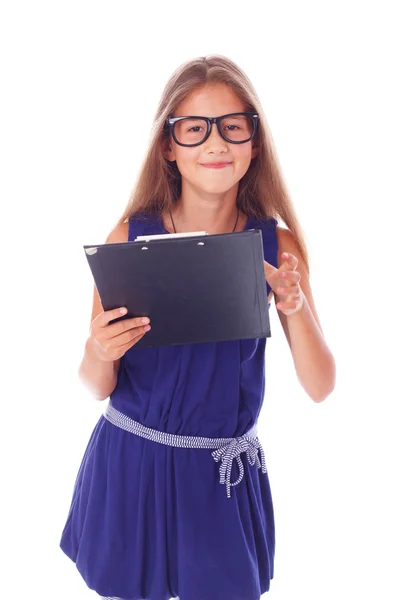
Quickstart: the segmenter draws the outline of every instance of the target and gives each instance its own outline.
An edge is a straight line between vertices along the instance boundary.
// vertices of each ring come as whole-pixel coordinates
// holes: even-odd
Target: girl
[[[91,434],[76,480],[70,511],[61,538],[61,549],[72,559],[88,586],[104,598],[164,600],[179,596],[179,600],[256,600],[269,589],[274,573],[275,533],[273,506],[265,458],[255,427],[263,403],[265,338],[260,339],[149,348],[134,347],[151,327],[151,318],[132,318],[108,324],[120,314],[119,309],[104,312],[95,288],[91,327],[80,369],[81,378],[98,400],[111,399]],[[313,401],[320,402],[332,392],[335,382],[335,362],[323,335],[310,289],[308,257],[304,239],[282,177],[262,107],[250,81],[235,63],[219,55],[192,60],[179,68],[166,85],[156,115],[152,140],[135,188],[124,214],[106,242],[133,241],[137,235],[207,230],[209,234],[236,232],[257,228],[262,230],[268,303],[274,295],[279,318],[289,344],[300,383]],[[288,228],[277,226],[279,216]]]

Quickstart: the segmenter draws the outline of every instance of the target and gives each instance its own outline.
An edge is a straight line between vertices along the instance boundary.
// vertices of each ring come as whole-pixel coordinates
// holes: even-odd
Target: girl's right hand
[[[107,362],[115,361],[119,359],[151,329],[149,317],[142,317],[125,319],[111,324],[109,322],[119,317],[127,312],[122,313],[122,308],[102,312],[91,322],[90,335],[88,341],[96,357],[100,360]]]

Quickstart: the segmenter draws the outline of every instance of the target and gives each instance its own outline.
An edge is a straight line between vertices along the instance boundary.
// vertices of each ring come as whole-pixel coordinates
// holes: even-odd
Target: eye
[[[246,126],[247,122],[245,118],[241,116],[236,116],[238,117],[231,117],[224,120],[223,123],[224,128],[229,131],[236,131],[241,130]]]
[[[187,131],[192,132],[196,132],[196,133],[201,129],[202,129],[200,125],[198,125],[190,127]]]

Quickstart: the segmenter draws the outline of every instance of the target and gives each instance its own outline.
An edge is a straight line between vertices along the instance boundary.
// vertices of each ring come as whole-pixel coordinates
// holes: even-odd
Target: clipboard
[[[112,323],[132,317],[149,316],[151,328],[134,347],[147,347],[271,337],[267,292],[264,270],[264,255],[261,230],[253,229],[235,233],[206,235],[174,236],[169,234],[134,241],[83,246],[104,311],[124,306],[128,309],[128,313],[112,321]]]

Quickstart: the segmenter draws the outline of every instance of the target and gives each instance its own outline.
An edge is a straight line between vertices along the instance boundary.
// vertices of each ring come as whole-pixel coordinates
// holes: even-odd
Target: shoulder
[[[303,260],[299,255],[298,249],[292,232],[288,229],[284,227],[277,225],[276,228],[276,235],[278,246],[278,267],[284,262],[282,259],[282,253],[285,252],[290,253],[295,255],[299,262],[298,267],[301,272],[306,271],[305,265]]]
[[[290,230],[282,226],[276,225],[276,233],[280,255],[282,252],[289,251],[286,249],[290,246],[293,250],[295,246],[294,241],[294,236]],[[281,252],[281,248],[285,248],[282,250]]]
[[[160,233],[161,222],[160,219],[160,215],[152,213],[142,212],[137,212],[132,215],[123,223],[118,225],[111,231],[106,240],[106,243],[121,242],[133,241],[138,235],[153,234]]]
[[[124,242],[128,241],[129,229],[129,222],[125,222],[118,225],[111,231],[106,239],[106,243],[113,243]]]
[[[282,253],[286,252],[292,254],[298,259],[297,271],[301,274],[302,280],[306,278],[308,283],[308,274],[304,262],[302,258],[299,254],[298,249],[295,242],[293,234],[289,229],[280,226],[276,226],[276,235],[278,246],[278,268],[282,265],[284,261],[282,257]]]

